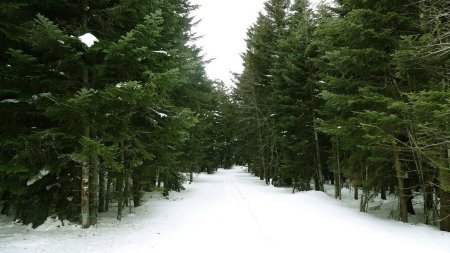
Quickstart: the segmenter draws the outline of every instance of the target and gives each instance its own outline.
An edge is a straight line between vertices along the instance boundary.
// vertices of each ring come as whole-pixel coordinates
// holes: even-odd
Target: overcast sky
[[[245,41],[247,29],[255,22],[259,11],[263,10],[265,0],[191,0],[192,4],[200,5],[200,7],[194,14],[196,18],[203,20],[193,30],[199,35],[203,35],[203,38],[196,42],[198,46],[202,47],[207,59],[215,59],[209,64],[206,69],[208,76],[212,79],[219,79],[223,81],[227,84],[231,84],[231,72],[241,73],[242,69],[242,62],[240,54],[245,51],[246,47]],[[317,2],[320,0],[313,0],[310,2]]]

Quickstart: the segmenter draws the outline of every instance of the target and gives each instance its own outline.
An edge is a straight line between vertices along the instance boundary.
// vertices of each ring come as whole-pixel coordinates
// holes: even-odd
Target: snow
[[[70,221],[64,220],[62,221],[55,217],[55,218],[48,217],[47,219],[42,225],[35,229],[35,231],[40,232],[54,230],[65,225],[66,224],[70,225]]]
[[[27,186],[29,186],[33,184],[37,181],[41,179],[48,174],[49,174],[50,171],[45,169],[41,169],[39,173],[31,178],[27,181]]]
[[[170,54],[166,51],[161,50],[157,50],[152,52],[162,54],[164,54],[168,56],[170,56]]]
[[[49,92],[45,92],[47,93],[41,93],[36,95],[32,95],[32,99],[34,100],[38,100],[40,98],[49,97],[53,95]]]
[[[167,117],[168,117],[168,115],[157,111],[156,110],[152,110],[162,118]]]
[[[90,33],[86,33],[86,34],[79,36],[78,39],[88,47],[88,48],[92,46],[97,42],[99,42],[99,41],[94,35]]]
[[[0,103],[18,103],[20,102],[16,99],[4,99],[6,100],[2,100]]]
[[[383,219],[359,212],[322,192],[304,192],[291,194],[291,189],[268,186],[257,178],[245,172],[245,168],[236,167],[231,170],[220,170],[214,175],[202,174],[194,178],[194,184],[186,184],[186,191],[171,194],[169,199],[162,198],[158,192],[146,195],[147,199],[143,206],[126,215],[121,222],[114,219],[114,211],[99,216],[99,224],[95,227],[84,230],[75,225],[48,220],[40,227],[34,230],[5,220],[5,216],[0,216],[0,252],[5,253],[46,252],[76,253],[85,251],[96,253],[104,252],[113,253],[131,252],[135,253],[154,252],[163,253],[176,252],[217,253],[244,252],[340,252],[359,251],[366,253],[395,252],[421,253],[425,252],[440,253],[448,253],[450,246],[450,233],[441,232],[435,228],[422,225],[405,224],[391,220]]]
[[[120,83],[116,84],[116,86],[114,87],[119,88],[130,87],[130,86],[134,89],[140,89],[142,86],[139,84],[133,84],[125,82],[124,83]],[[121,100],[123,99],[119,97],[119,100]]]

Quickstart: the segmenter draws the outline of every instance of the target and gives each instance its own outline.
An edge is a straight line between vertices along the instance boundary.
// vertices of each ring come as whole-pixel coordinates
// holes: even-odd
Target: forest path
[[[239,167],[229,170],[220,170],[213,175],[200,175],[195,177],[193,184],[187,185],[186,191],[171,194],[169,201],[155,194],[139,208],[119,222],[114,219],[114,211],[102,216],[97,227],[84,230],[70,226],[37,231],[15,226],[0,227],[0,252],[5,253],[40,252],[116,252],[127,253],[154,252],[158,253],[173,252],[217,253],[252,252],[340,252],[361,251],[366,253],[377,252],[413,252],[448,253],[450,246],[450,233],[442,233],[436,229],[424,226],[414,226],[371,216],[343,206],[341,202],[335,200],[320,192],[307,192],[292,194],[290,189],[268,186]]]

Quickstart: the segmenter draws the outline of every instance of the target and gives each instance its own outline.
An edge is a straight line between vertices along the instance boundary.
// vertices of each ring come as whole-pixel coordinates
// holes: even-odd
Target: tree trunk
[[[440,230],[450,232],[450,149],[447,149],[446,155],[447,159],[447,168],[441,168],[439,172],[440,192]]]
[[[382,185],[380,189],[381,199],[383,200],[387,200],[386,191],[386,186],[384,185]]]
[[[117,209],[117,220],[121,220],[122,216],[122,211],[124,207],[126,200],[125,201],[124,185],[124,181],[126,178],[126,169],[124,149],[125,149],[124,141],[120,141],[119,146],[120,160],[121,162],[124,166],[123,172],[118,173],[117,178],[116,176],[117,197],[118,206]]]
[[[132,189],[133,193],[133,201],[134,207],[137,207],[141,206],[141,184],[139,175],[133,169],[132,179],[133,185]]]
[[[368,207],[370,192],[367,186],[363,186],[363,191],[361,195],[360,209],[360,213],[361,212],[367,213],[368,211]]]
[[[91,165],[92,163],[90,174],[91,174],[90,181],[90,217],[91,225],[96,225],[97,221],[98,212],[99,206],[99,175],[98,162],[98,158],[96,154],[91,154]]]
[[[118,175],[116,181],[117,179],[116,185],[117,183],[117,200],[118,204],[117,215],[117,220],[119,220],[120,221],[122,217],[122,212],[124,205],[124,181],[122,173],[121,175]]]
[[[358,187],[356,184],[354,187],[354,199],[357,200],[358,200],[359,195],[358,191]]]
[[[89,185],[90,203],[89,207],[90,215],[90,225],[97,225],[97,220],[99,204],[99,162],[97,153],[96,149],[90,152],[90,166],[91,164],[90,171]],[[91,123],[90,135],[91,139],[96,137],[96,132],[94,127],[95,123],[93,120]]]
[[[126,203],[129,208],[129,214],[133,213],[132,212],[132,207],[131,203],[132,199],[132,180],[132,176],[130,175],[130,171],[128,171],[128,175],[126,177]]]
[[[159,189],[161,186],[161,179],[160,172],[160,168],[158,168],[156,172],[156,185]]]
[[[106,186],[105,203],[104,210],[105,212],[109,210],[110,201],[111,197],[111,193],[113,188],[114,182],[110,176],[109,173],[106,173]]]
[[[256,88],[252,87],[252,93],[255,100],[255,110],[257,125],[259,153],[261,161],[261,164],[258,169],[259,169],[259,173],[260,180],[264,180],[264,174],[266,171],[266,167],[264,153],[264,148],[262,136],[262,129],[261,131],[262,126],[260,121],[260,117],[258,109],[256,102],[256,94],[255,89]]]
[[[425,219],[425,224],[432,224],[433,222],[433,218],[432,220],[433,214],[434,205],[433,194],[433,186],[432,188],[429,184],[425,184],[425,190],[423,190],[424,194],[424,205],[425,215],[426,221]]]
[[[404,185],[405,187],[404,192],[406,200],[407,210],[408,213],[412,215],[415,215],[415,211],[414,210],[412,201],[414,197],[410,181],[407,177],[404,181]]]
[[[341,179],[340,158],[339,145],[339,141],[336,141],[336,150],[337,168],[337,173],[335,173],[335,198],[339,199],[340,201],[342,198],[341,194],[342,184]]]
[[[400,218],[402,222],[407,223],[408,221],[407,200],[406,201],[405,191],[405,187],[402,173],[401,164],[399,158],[399,152],[398,147],[394,147],[394,165],[398,182],[398,187],[400,207]]]
[[[396,189],[395,186],[391,185],[389,187],[389,194],[395,194],[396,193]]]
[[[360,208],[360,212],[368,213],[369,203],[370,191],[368,185],[368,180],[369,176],[368,174],[369,170],[369,166],[366,160],[365,167],[364,164],[361,160],[360,162],[361,170],[365,172],[362,172],[363,186],[363,191],[361,197]]]
[[[87,228],[90,226],[89,207],[89,181],[90,167],[89,160],[86,160],[82,162],[81,184],[81,224],[82,228]],[[84,130],[84,136],[89,138],[90,132],[89,126],[86,126]],[[87,150],[84,150],[81,152],[85,154],[89,152]],[[87,148],[85,147],[82,148],[85,149]]]
[[[314,109],[312,110],[313,120],[313,128],[315,145],[316,153],[316,162],[315,181],[314,179],[315,185],[315,190],[318,191],[324,191],[324,181],[321,163],[320,150],[317,128],[316,118]]]
[[[106,206],[107,187],[108,183],[107,172],[105,167],[103,163],[102,162],[99,166],[99,201],[98,212],[104,212],[106,211],[105,204]]]
[[[340,193],[341,193],[339,181],[338,177],[338,173],[334,173],[335,189],[335,198],[337,199],[341,199]]]
[[[90,214],[89,205],[89,189],[90,163],[89,159],[82,163],[81,184],[81,224],[82,228],[88,228],[90,225],[90,221],[89,212]],[[87,1],[83,0],[80,5],[81,9],[82,28],[86,33],[87,29]],[[84,88],[89,88],[89,71],[87,66],[83,64],[82,71],[82,84]],[[90,138],[90,119],[85,119],[84,126],[83,137]],[[87,154],[90,152],[83,147],[82,154]]]

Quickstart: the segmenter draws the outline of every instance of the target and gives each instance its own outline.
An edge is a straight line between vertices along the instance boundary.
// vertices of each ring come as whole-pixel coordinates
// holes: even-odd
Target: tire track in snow
[[[235,179],[235,177],[227,176],[227,182],[229,182],[233,185],[233,189],[238,193],[240,202],[243,202],[246,207],[245,209],[247,210],[250,215],[250,216],[256,225],[257,229],[260,233],[265,242],[271,249],[273,244],[271,240],[267,235],[261,223],[254,210],[250,201],[246,195],[242,192],[238,184]]]

